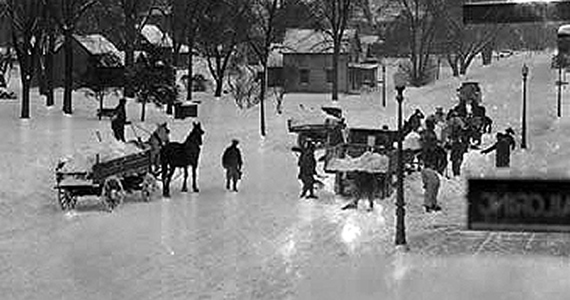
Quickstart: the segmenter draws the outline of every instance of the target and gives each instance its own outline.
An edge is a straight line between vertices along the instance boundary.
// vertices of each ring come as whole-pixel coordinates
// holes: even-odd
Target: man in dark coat
[[[121,98],[118,105],[116,106],[115,111],[111,119],[111,125],[115,138],[119,141],[125,142],[124,131],[124,126],[131,123],[127,121],[126,112],[126,98]]]
[[[515,146],[514,142],[514,138],[513,138],[508,134],[500,133],[500,132],[496,134],[497,141],[493,145],[488,148],[481,151],[482,154],[486,154],[492,151],[496,151],[495,162],[496,167],[499,168],[510,167],[510,155]]]
[[[241,171],[243,163],[241,152],[238,147],[239,141],[234,139],[229,147],[225,149],[225,150],[222,156],[222,165],[226,170],[226,189],[230,190],[230,180],[232,183],[232,190],[237,192],[237,183],[241,176]]]
[[[436,158],[436,148],[438,143],[437,136],[435,132],[435,123],[433,119],[428,118],[425,123],[426,127],[420,134],[421,156],[424,165],[429,166],[435,168],[437,156]]]
[[[464,156],[468,149],[468,144],[465,140],[461,138],[457,138],[452,140],[450,144],[451,146],[450,155],[450,159],[452,163],[452,168],[453,176],[459,176]]]
[[[309,195],[306,197],[316,199],[317,197],[314,193],[314,185],[315,181],[314,177],[317,173],[316,172],[316,160],[314,154],[314,145],[312,142],[308,142],[306,147],[302,149],[301,154],[298,161],[299,171],[298,177],[302,182],[303,185],[302,190],[300,197],[304,197],[308,191]]]

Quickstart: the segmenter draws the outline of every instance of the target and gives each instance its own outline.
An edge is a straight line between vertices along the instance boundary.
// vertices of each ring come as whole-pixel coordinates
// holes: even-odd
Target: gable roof
[[[117,54],[120,51],[112,43],[103,36],[99,34],[93,34],[89,35],[74,35],[74,38],[91,54],[95,55],[99,55],[111,53]]]
[[[283,46],[282,53],[333,53],[333,44],[332,37],[323,31],[318,31],[311,29],[294,29],[290,28],[286,30]],[[343,35],[343,39],[341,47],[341,53],[345,53],[350,52],[353,42],[356,36],[356,30],[352,29],[346,29]]]
[[[163,33],[160,28],[155,25],[144,25],[141,31],[141,34],[147,42],[151,44],[156,46],[168,48],[173,46],[173,42],[167,33]]]
[[[99,34],[82,35],[74,34],[73,37],[82,48],[93,57],[97,57],[99,64],[103,67],[120,67],[124,65],[121,58],[121,52],[108,40],[103,36]],[[56,39],[55,50],[56,52],[62,49],[63,41],[63,36],[58,36]]]

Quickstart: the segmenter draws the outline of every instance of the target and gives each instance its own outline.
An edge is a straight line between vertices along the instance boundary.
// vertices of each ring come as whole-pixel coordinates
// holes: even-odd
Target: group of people
[[[226,172],[226,189],[236,192],[238,191],[237,186],[238,181],[241,180],[243,161],[240,149],[238,147],[239,142],[237,139],[233,139],[230,146],[225,149],[222,155],[222,166]],[[114,108],[114,112],[111,118],[111,126],[114,136],[117,141],[126,142],[125,137],[125,126],[132,123],[127,120],[126,105],[127,100],[125,98],[121,98],[118,105]]]
[[[419,157],[423,165],[421,173],[425,191],[424,205],[427,212],[442,210],[437,203],[437,196],[440,184],[439,175],[445,175],[450,160],[453,176],[460,176],[465,153],[471,148],[477,149],[481,142],[481,134],[490,133],[492,121],[485,115],[484,107],[475,103],[471,108],[471,113],[467,112],[462,105],[458,105],[451,109],[446,116],[441,107],[437,107],[435,113],[425,118],[423,130],[418,125],[414,129],[419,130],[421,148]],[[496,150],[496,167],[509,167],[511,153],[515,148],[515,133],[512,128],[508,128],[503,132],[497,132],[496,137],[497,141],[491,146],[481,151],[482,155]],[[475,124],[474,120],[480,122]]]

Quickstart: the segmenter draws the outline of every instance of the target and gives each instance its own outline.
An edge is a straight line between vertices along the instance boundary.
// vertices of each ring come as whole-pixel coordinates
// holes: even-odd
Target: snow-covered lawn
[[[192,121],[200,121],[206,132],[198,172],[200,193],[180,193],[180,175],[172,184],[172,199],[162,199],[158,193],[152,202],[143,203],[135,193],[112,214],[104,212],[96,197],[80,199],[76,211],[65,213],[59,209],[54,189],[54,166],[60,158],[97,142],[96,130],[107,140],[112,139],[109,119],[99,120],[94,116],[98,103],[80,93],[74,93],[74,114],[66,117],[61,112],[61,90],[55,107],[47,109],[42,98],[33,89],[31,119],[19,120],[19,101],[3,101],[0,105],[0,154],[0,264],[0,288],[7,299],[236,299],[321,299],[342,298],[375,299],[384,295],[392,299],[407,299],[411,293],[424,299],[437,299],[446,292],[445,287],[455,286],[450,295],[460,295],[460,287],[469,285],[461,278],[462,270],[446,261],[417,258],[401,261],[385,254],[393,250],[395,193],[390,199],[378,200],[374,212],[339,210],[348,201],[332,193],[332,175],[327,178],[317,200],[298,199],[300,188],[297,176],[296,156],[290,149],[297,137],[287,132],[286,119],[299,115],[300,103],[308,110],[318,110],[322,104],[330,104],[330,95],[310,94],[285,95],[283,115],[275,115],[272,101],[267,104],[267,137],[259,137],[259,109],[238,110],[228,95],[219,100],[205,94],[195,94],[201,101],[198,119],[176,120],[150,105],[146,123],[139,124],[140,108],[136,103],[128,103],[128,118],[150,131],[156,123],[167,121],[171,130],[171,141],[182,141],[192,128]],[[570,118],[555,119],[555,71],[550,69],[549,54],[519,54],[485,67],[475,64],[466,79],[446,78],[426,87],[405,89],[405,116],[418,107],[427,113],[435,112],[435,106],[451,107],[456,103],[455,90],[463,79],[480,81],[483,91],[483,102],[494,121],[495,131],[511,127],[520,135],[522,67],[524,61],[530,66],[528,104],[528,149],[515,151],[508,176],[568,176],[570,140],[565,133],[570,129]],[[423,190],[419,174],[410,174],[405,183],[408,240],[414,253],[435,232],[465,228],[466,218],[466,177],[506,176],[495,170],[493,154],[484,156],[473,150],[467,156],[462,177],[442,180],[439,200],[444,212],[428,214],[423,211]],[[379,93],[367,95],[342,95],[338,105],[345,109],[350,127],[379,127],[386,124],[395,129],[397,122],[395,95],[390,80],[386,107],[382,107]],[[458,262],[462,267],[471,268],[481,262],[471,279],[479,282],[474,289],[483,288],[484,276],[507,277],[510,271],[526,275],[530,270],[540,277],[549,269],[551,278],[560,279],[560,273],[549,259],[531,266],[514,259],[492,266],[487,260]],[[221,155],[232,138],[240,139],[245,162],[244,178],[238,194],[225,191]],[[520,299],[541,299],[538,285],[544,282],[527,279],[504,286]],[[422,270],[429,276],[442,280],[441,289],[421,297],[421,289],[431,285],[409,270]],[[472,290],[464,299],[478,299],[482,294]],[[117,98],[108,98],[105,106],[115,106]],[[135,132],[127,127],[127,139],[135,139]],[[567,288],[555,285],[553,290],[568,293]],[[492,144],[492,136],[485,136],[484,145]],[[411,290],[406,292],[405,281],[412,281]],[[18,92],[18,82],[12,81],[12,88]],[[377,286],[371,279],[386,280]],[[139,130],[137,134],[145,138],[149,135]],[[371,269],[383,275],[370,276]],[[490,291],[501,291],[495,285]],[[498,268],[515,265],[519,268]]]

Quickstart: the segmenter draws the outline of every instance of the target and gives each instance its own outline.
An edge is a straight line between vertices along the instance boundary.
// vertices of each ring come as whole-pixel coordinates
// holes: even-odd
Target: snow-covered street
[[[570,106],[562,119],[556,120],[556,70],[550,69],[549,54],[519,54],[484,67],[477,62],[464,81],[479,81],[483,90],[483,102],[494,121],[494,131],[512,126],[520,137],[521,66],[524,61],[529,65],[529,149],[522,151],[517,147],[507,174],[496,173],[493,153],[485,156],[476,151],[468,153],[461,178],[443,179],[439,197],[443,212],[426,214],[423,209],[423,189],[419,173],[407,177],[405,187],[407,237],[411,252],[404,254],[394,252],[395,196],[377,202],[373,212],[367,212],[364,206],[355,211],[340,210],[349,201],[333,194],[332,175],[325,179],[325,187],[317,192],[319,199],[301,199],[296,156],[291,150],[297,137],[287,132],[287,118],[295,115],[301,103],[308,109],[320,110],[321,104],[330,103],[329,94],[288,94],[284,99],[284,115],[275,115],[273,102],[267,105],[267,137],[259,137],[259,109],[239,110],[229,97],[218,100],[204,94],[196,94],[201,100],[197,119],[176,120],[152,106],[148,107],[146,123],[139,124],[140,105],[128,103],[128,119],[153,131],[155,123],[168,121],[172,141],[183,141],[191,129],[193,121],[200,121],[205,132],[198,172],[199,193],[181,193],[181,176],[177,172],[171,188],[172,198],[166,199],[157,191],[152,201],[143,203],[137,193],[128,196],[126,201],[112,213],[105,212],[97,197],[81,197],[75,210],[63,212],[57,202],[54,167],[59,159],[98,142],[95,133],[99,129],[105,141],[112,138],[109,119],[98,120],[95,114],[98,103],[79,92],[74,93],[74,114],[66,117],[61,112],[61,90],[55,107],[47,109],[36,88],[32,92],[31,120],[19,120],[19,100],[0,102],[0,171],[0,289],[3,299],[442,299],[567,299],[570,289],[569,269],[570,237],[564,234],[478,232],[466,230],[466,178],[502,176],[545,177],[568,177],[570,140],[565,133],[570,129]],[[338,103],[347,113],[349,127],[396,126],[396,104],[390,80],[387,107],[382,107],[380,95],[343,95]],[[408,88],[405,92],[405,116],[418,107],[430,115],[438,105],[448,109],[456,102],[455,91],[462,80],[448,77],[423,88]],[[245,163],[238,193],[226,191],[221,156],[233,137],[239,139]],[[486,135],[483,142],[485,146],[492,143],[493,135]],[[105,106],[115,106],[117,98],[108,98]],[[127,140],[135,138],[134,132],[127,127]],[[17,79],[11,81],[12,88],[19,92]],[[143,139],[148,135],[139,131]]]

